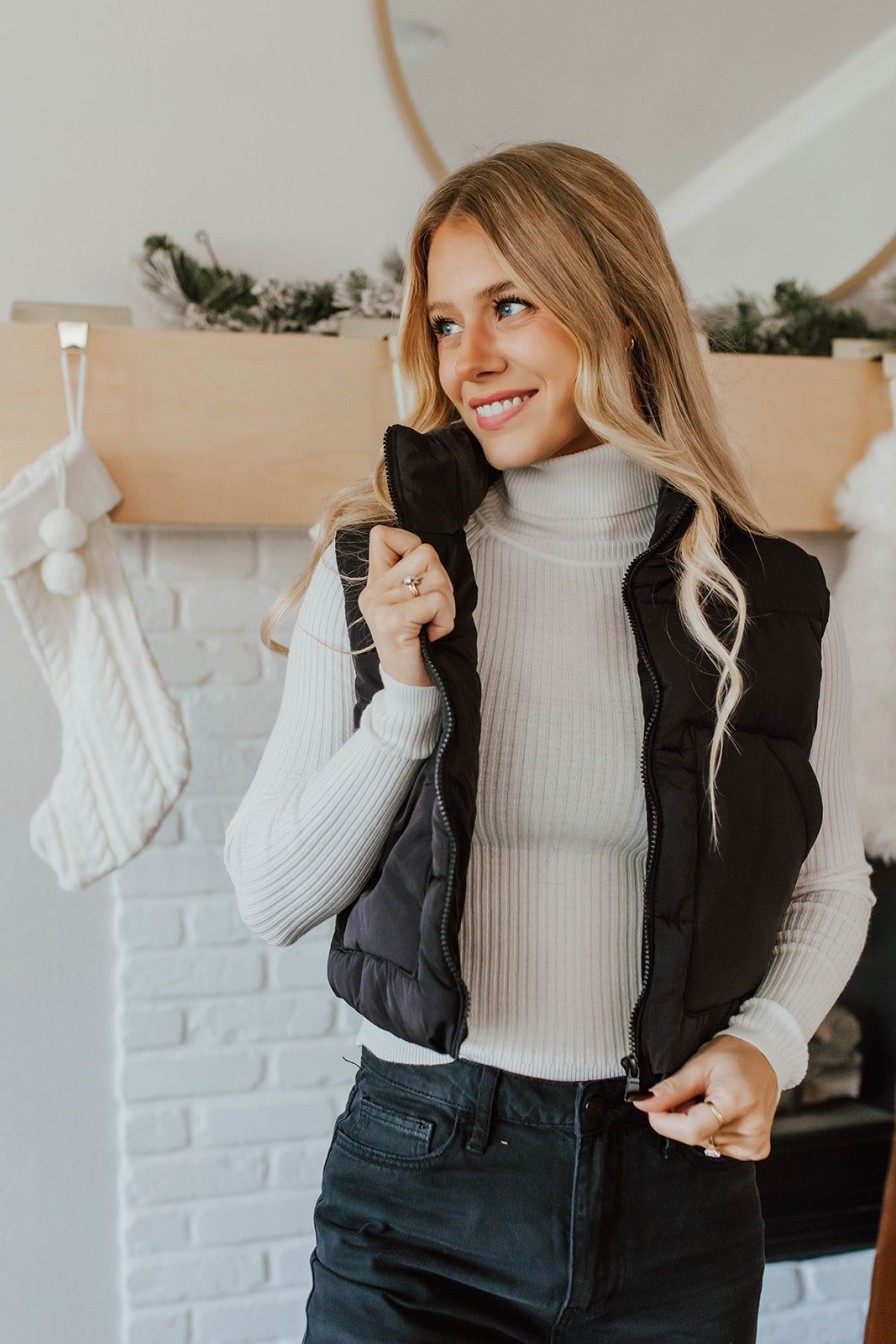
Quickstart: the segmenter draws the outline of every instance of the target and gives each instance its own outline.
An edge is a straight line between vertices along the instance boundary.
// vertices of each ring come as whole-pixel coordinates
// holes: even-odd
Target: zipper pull
[[[627,1055],[620,1061],[626,1074],[624,1101],[630,1101],[633,1096],[641,1094],[640,1081],[638,1062],[635,1056]]]

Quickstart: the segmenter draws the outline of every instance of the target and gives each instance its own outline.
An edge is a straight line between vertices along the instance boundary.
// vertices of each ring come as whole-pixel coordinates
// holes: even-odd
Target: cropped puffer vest
[[[747,683],[723,748],[716,784],[721,852],[711,848],[707,774],[718,672],[678,618],[673,555],[696,507],[691,499],[661,479],[652,541],[627,568],[620,591],[631,625],[644,719],[641,759],[649,838],[645,875],[640,994],[630,1013],[628,1053],[621,1061],[629,1097],[678,1069],[704,1042],[720,1031],[763,978],[802,864],[821,829],[823,798],[809,759],[818,713],[822,641],[831,598],[818,560],[785,538],[763,536],[741,529],[721,506],[721,545],[726,561],[744,585],[751,621],[738,659]],[[398,524],[434,547],[454,586],[455,628],[434,643],[421,631],[421,656],[441,696],[441,734],[435,750],[420,768],[361,891],[337,917],[326,968],[331,989],[367,1019],[401,1038],[456,1058],[468,1031],[469,993],[460,963],[459,934],[476,812],[482,698],[473,612],[479,596],[464,527],[501,473],[488,462],[476,437],[460,421],[425,434],[395,423],[383,438],[387,478]],[[340,528],[335,541],[355,673],[354,727],[381,684],[375,647],[356,600],[366,580],[370,528]],[[705,615],[718,634],[730,616],[730,609],[711,605]]]

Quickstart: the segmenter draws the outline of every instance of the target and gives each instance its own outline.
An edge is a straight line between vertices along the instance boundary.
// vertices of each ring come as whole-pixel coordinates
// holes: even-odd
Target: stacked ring
[[[704,1146],[704,1152],[708,1157],[717,1158],[722,1156],[722,1155],[716,1144],[713,1136],[710,1136]],[[723,1117],[713,1102],[705,1098],[705,1103],[712,1109],[721,1125],[725,1124],[724,1123]]]

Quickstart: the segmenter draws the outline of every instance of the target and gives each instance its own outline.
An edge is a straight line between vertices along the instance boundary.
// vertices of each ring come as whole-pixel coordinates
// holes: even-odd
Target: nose
[[[484,327],[471,322],[465,328],[455,349],[455,375],[460,383],[475,382],[480,375],[496,372],[506,367],[506,362],[500,354],[495,336]]]

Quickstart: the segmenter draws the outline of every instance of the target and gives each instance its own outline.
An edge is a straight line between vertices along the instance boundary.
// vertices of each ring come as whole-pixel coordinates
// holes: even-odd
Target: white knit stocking
[[[63,890],[81,889],[133,857],[151,838],[188,781],[192,761],[183,724],[141,629],[107,512],[122,497],[108,471],[79,429],[19,471],[0,493],[0,579],[30,649],[51,692],[62,722],[61,763],[49,793],[30,820],[32,849],[52,867]]]

